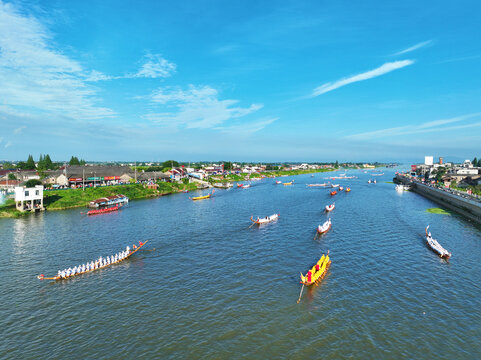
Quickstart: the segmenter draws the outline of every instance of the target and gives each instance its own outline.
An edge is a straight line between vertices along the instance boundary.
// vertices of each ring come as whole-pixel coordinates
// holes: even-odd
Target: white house
[[[33,188],[18,187],[20,186],[15,187],[15,198],[16,206],[17,210],[22,211],[40,211],[44,210],[43,203],[43,191],[44,187],[41,185],[37,185]]]

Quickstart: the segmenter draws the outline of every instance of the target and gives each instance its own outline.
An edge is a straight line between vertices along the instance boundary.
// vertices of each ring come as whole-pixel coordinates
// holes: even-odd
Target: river
[[[385,176],[374,177],[361,171],[348,171],[359,178],[334,181],[353,190],[349,193],[342,192],[332,198],[326,188],[309,188],[305,184],[325,182],[328,173],[290,177],[281,180],[296,179],[293,186],[274,185],[273,179],[256,182],[248,189],[217,190],[212,199],[194,202],[188,198],[206,193],[201,191],[133,202],[119,212],[87,217],[80,214],[80,209],[42,213],[18,219],[0,219],[2,290],[0,294],[2,341],[0,345],[0,359],[86,359],[113,358],[176,359],[183,358],[250,359],[361,358],[472,359],[481,357],[481,286],[480,281],[481,229],[461,216],[430,214],[426,209],[437,205],[415,193],[394,191],[393,169],[384,169]],[[39,281],[37,274],[54,275],[58,270],[117,252],[139,241],[149,240],[146,249],[121,264],[61,282]],[[296,304],[300,289],[299,272],[305,273],[328,249],[333,262],[321,285],[305,290],[300,303]],[[425,245],[424,228],[429,224],[434,237],[454,255],[448,263],[441,259]],[[332,229],[322,237],[315,239],[315,228],[328,218],[322,209],[334,200],[337,206],[331,214]],[[260,227],[250,227],[250,216],[265,216],[280,213],[279,221]],[[378,184],[367,184],[369,178],[378,180]]]

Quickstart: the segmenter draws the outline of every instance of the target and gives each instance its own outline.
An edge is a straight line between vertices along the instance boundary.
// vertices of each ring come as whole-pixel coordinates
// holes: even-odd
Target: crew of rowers
[[[122,251],[116,254],[105,258],[101,257],[95,261],[77,266],[73,268],[64,269],[63,271],[58,270],[57,277],[63,279],[80,274],[98,269],[115,263],[123,260],[129,256],[131,252],[129,246],[127,246],[125,251]],[[134,245],[135,249],[137,247]]]

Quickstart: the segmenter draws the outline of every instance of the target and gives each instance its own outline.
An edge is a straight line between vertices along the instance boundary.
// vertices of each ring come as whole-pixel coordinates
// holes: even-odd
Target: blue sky
[[[477,1],[374,1],[364,2],[342,1],[184,1],[175,3],[163,1],[0,1],[0,159],[24,159],[30,154],[49,153],[54,160],[69,159],[72,154],[88,160],[160,161],[172,158],[185,161],[209,160],[260,161],[422,161],[424,155],[444,156],[447,160],[460,160],[481,155],[481,48],[479,18],[481,6]]]

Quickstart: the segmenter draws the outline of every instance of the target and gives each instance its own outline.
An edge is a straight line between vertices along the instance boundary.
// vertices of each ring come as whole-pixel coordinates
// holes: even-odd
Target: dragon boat
[[[254,223],[259,225],[268,223],[274,221],[275,221],[279,218],[279,214],[273,214],[273,215],[262,218],[257,217],[257,218],[255,221],[252,216],[251,216],[250,220]]]
[[[329,218],[323,225],[319,225],[317,229],[317,233],[319,234],[323,234],[327,232],[331,227],[331,219]]]
[[[36,277],[40,280],[52,280],[54,281],[71,279],[71,278],[105,268],[124,261],[142,248],[148,241],[147,239],[145,242],[139,242],[138,246],[134,244],[131,250],[128,246],[126,250],[127,254],[124,257],[120,258],[116,261],[109,261],[104,265],[101,258],[95,261],[88,263],[88,266],[81,266],[77,267],[81,270],[72,273],[68,275],[59,273],[55,276],[49,277],[45,277],[42,273]]]
[[[318,262],[309,270],[307,272],[305,276],[301,273],[300,276],[301,278],[300,283],[306,286],[312,285],[322,280],[325,275],[330,267],[331,261],[329,257],[329,250],[326,255],[322,255]]]
[[[429,224],[426,229],[425,228],[426,234],[427,245],[436,253],[442,258],[446,259],[447,261],[452,255],[452,254],[440,245],[439,242],[432,237],[430,231],[428,234],[428,232]]]
[[[189,198],[190,199],[194,201],[199,200],[207,199],[209,198],[214,194],[215,190],[213,190],[210,194],[203,196],[201,196]]]

